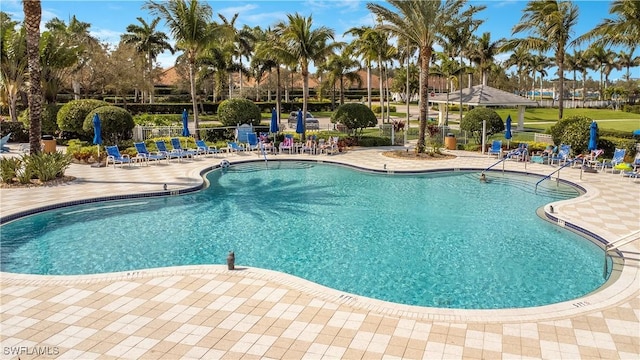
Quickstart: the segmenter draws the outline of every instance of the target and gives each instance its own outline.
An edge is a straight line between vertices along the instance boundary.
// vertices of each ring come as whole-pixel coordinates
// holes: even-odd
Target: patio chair
[[[491,147],[488,151],[488,155],[495,155],[498,157],[499,157],[502,151],[502,141],[496,140],[495,139],[492,143]]]
[[[291,154],[294,148],[294,145],[293,136],[288,134],[289,135],[285,135],[284,141],[279,144],[279,151],[281,154],[284,150],[288,150],[289,154]]]
[[[305,154],[303,153],[307,152],[310,154],[316,154],[317,145],[315,140],[313,138],[309,138],[302,146],[300,149],[300,153]]]
[[[208,155],[209,154],[213,154],[215,158],[215,155],[220,153],[222,152],[216,148],[218,147],[212,146],[208,146],[205,142],[204,140],[196,140],[197,151],[202,154]]]
[[[631,178],[636,178],[636,179],[640,177],[640,151],[638,151],[635,156],[634,160],[632,163],[626,164],[628,165],[627,169],[622,169],[621,171],[621,175],[624,176]]]
[[[577,156],[574,160],[573,167],[578,166],[587,166],[591,167],[596,168],[599,163],[598,157],[604,153],[604,150],[600,149],[592,150],[588,155]]]
[[[260,150],[261,148],[261,143],[258,138],[256,133],[248,133],[247,136],[247,145],[246,149],[247,151]]]
[[[244,147],[240,145],[236,142],[227,142],[227,147],[229,152],[234,153],[244,152],[246,150]]]
[[[570,145],[567,145],[563,144],[561,145],[560,145],[558,153],[554,155],[552,155],[550,162],[551,165],[553,165],[555,161],[558,165],[564,164],[563,165],[569,160],[570,149],[571,149]]]
[[[519,161],[526,161],[529,154],[528,153],[528,144],[526,143],[520,143],[518,147],[510,152],[506,155],[507,159],[509,159]]]
[[[168,149],[164,140],[160,140],[155,142],[158,150],[158,153],[164,155],[167,159],[168,163],[171,159],[177,159],[181,162],[182,157],[180,153],[173,150],[168,150]]]
[[[606,159],[602,162],[601,167],[605,173],[607,168],[610,168],[612,173],[614,173],[616,169],[615,167],[620,164],[624,163],[624,158],[626,154],[626,149],[622,149],[616,148],[613,155],[612,159]]]
[[[5,146],[8,142],[9,139],[11,135],[11,132],[0,139],[0,152],[8,152],[11,150],[6,146]]]
[[[157,161],[166,159],[168,163],[168,157],[164,154],[159,152],[155,153],[149,152],[144,142],[139,142],[134,144],[137,152],[136,158],[142,160],[148,165],[150,161]]]
[[[545,149],[544,151],[534,154],[530,159],[532,163],[547,164],[551,163],[550,162],[551,157],[556,153],[557,149],[557,147],[552,145],[548,145]]]
[[[110,161],[114,166],[114,170],[117,164],[121,164],[121,168],[125,164],[131,164],[132,160],[128,154],[120,154],[117,144],[113,146],[107,146],[105,147],[107,154],[106,166],[108,167]]]
[[[183,149],[181,145],[180,140],[179,138],[171,138],[171,144],[173,148],[173,152],[174,151],[178,153],[183,157],[194,158],[195,155],[197,155],[197,151],[189,149]]]

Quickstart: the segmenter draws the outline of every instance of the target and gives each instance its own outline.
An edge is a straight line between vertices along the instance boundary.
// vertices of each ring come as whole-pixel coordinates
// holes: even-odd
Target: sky
[[[230,19],[236,13],[240,14],[236,22],[238,28],[246,25],[266,28],[286,19],[287,14],[298,13],[304,16],[312,15],[314,27],[325,26],[334,30],[337,41],[348,41],[352,38],[343,35],[349,28],[374,25],[374,18],[365,5],[370,2],[376,2],[385,6],[385,1],[335,0],[307,0],[297,1],[285,0],[278,1],[256,0],[252,1],[205,1],[212,7],[215,21],[220,22],[219,13]],[[130,0],[78,0],[72,1],[50,0],[42,0],[42,24],[56,17],[67,23],[74,14],[79,21],[91,23],[90,33],[102,42],[117,44],[126,27],[131,24],[140,24],[136,17],[140,17],[149,23],[155,18],[148,11],[141,9],[146,1]],[[524,37],[522,33],[512,35],[512,30],[522,17],[522,11],[527,1],[517,0],[478,0],[469,2],[474,5],[487,5],[486,9],[478,14],[478,18],[484,20],[476,35],[480,35],[484,32],[490,32],[492,41],[503,38]],[[590,1],[575,1],[579,9],[579,20],[572,37],[580,36],[606,18],[611,18],[609,10],[610,1]],[[19,21],[23,19],[21,0],[2,0],[0,10],[9,13],[13,19]],[[172,66],[177,56],[166,52],[158,56],[157,61],[164,67]],[[611,81],[621,78],[624,72],[614,70],[609,77]],[[631,77],[640,79],[640,68],[633,68]],[[162,21],[157,29],[170,34]],[[500,54],[495,59],[504,61],[510,54]],[[590,72],[588,76],[599,80],[599,73]],[[551,77],[555,69],[547,71]],[[566,77],[573,77],[567,73]]]

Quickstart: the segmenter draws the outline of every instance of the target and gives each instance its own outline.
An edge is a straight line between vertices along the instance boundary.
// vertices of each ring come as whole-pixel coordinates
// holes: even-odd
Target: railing
[[[506,156],[505,158],[501,159],[497,162],[486,168],[483,172],[487,171],[500,163],[503,163],[503,173],[504,171],[504,161],[508,159]]]
[[[535,191],[537,194],[537,188],[540,183],[547,179],[550,179],[553,174],[557,173],[564,168],[572,164],[576,160],[567,160],[564,165],[559,168],[555,170],[551,173],[547,175],[540,180],[535,184]],[[559,179],[559,174],[558,176],[558,181]]]
[[[552,135],[546,134],[534,133],[534,141],[536,142],[545,143],[553,145],[554,144]]]
[[[614,256],[609,254],[611,251],[618,250],[622,246],[626,245],[634,241],[640,240],[640,230],[631,233],[620,238],[606,245],[604,251],[604,267],[603,276],[606,278],[608,271],[608,267],[607,256]],[[623,259],[628,260],[640,262],[640,252],[624,251],[622,256],[615,256]],[[637,257],[630,257],[627,255],[634,255]]]

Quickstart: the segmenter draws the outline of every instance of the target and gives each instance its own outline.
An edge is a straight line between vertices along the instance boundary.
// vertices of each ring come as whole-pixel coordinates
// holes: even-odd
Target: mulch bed
[[[416,153],[415,151],[397,150],[389,151],[383,152],[383,155],[388,157],[401,159],[412,160],[442,160],[453,159],[457,157],[455,155],[440,153]]]

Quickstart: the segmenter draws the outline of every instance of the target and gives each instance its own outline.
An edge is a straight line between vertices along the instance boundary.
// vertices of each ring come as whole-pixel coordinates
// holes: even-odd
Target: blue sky
[[[337,40],[350,40],[342,36],[344,32],[353,27],[374,24],[374,18],[366,8],[366,4],[373,1],[346,0],[267,1],[262,0],[252,1],[207,1],[213,10],[215,20],[219,21],[217,14],[222,14],[229,18],[238,13],[237,26],[245,24],[252,26],[260,25],[263,29],[285,19],[287,14],[297,12],[305,16],[312,15],[314,24],[326,26],[335,30]],[[129,0],[78,0],[74,1],[42,0],[43,24],[56,16],[66,22],[74,15],[81,21],[91,23],[90,33],[103,42],[117,43],[129,24],[139,24],[136,18],[141,17],[149,23],[153,18],[147,10],[141,9],[145,1]],[[511,38],[513,26],[519,22],[527,1],[515,0],[505,0],[485,1],[470,1],[475,5],[484,4],[488,7],[477,16],[485,21],[478,31],[477,36],[488,31],[494,41],[502,37]],[[608,12],[610,1],[575,1],[579,8],[579,20],[575,30],[574,37],[581,35],[609,16]],[[2,0],[1,10],[10,14],[14,20],[23,20],[21,0]],[[176,57],[167,52],[158,56],[158,61],[165,67],[171,66]],[[613,71],[609,80],[619,79],[624,72]],[[640,77],[640,68],[634,68],[631,77]],[[596,79],[600,76],[592,72],[590,76]],[[509,56],[501,54],[497,59],[503,59]],[[160,30],[168,32],[162,23]],[[517,38],[525,35],[516,33]],[[384,6],[385,2],[377,1]]]

